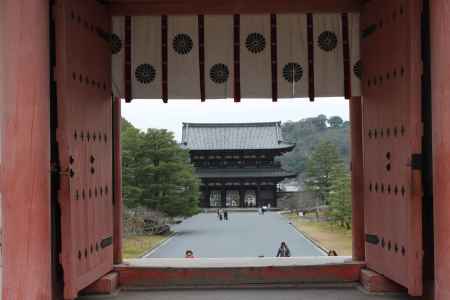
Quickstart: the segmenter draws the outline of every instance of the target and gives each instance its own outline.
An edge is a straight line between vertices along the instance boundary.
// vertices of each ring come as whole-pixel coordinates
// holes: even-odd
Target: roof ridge
[[[281,121],[276,121],[272,122],[248,122],[246,123],[242,122],[233,123],[229,122],[219,123],[195,123],[183,122],[183,127],[235,127],[243,127],[270,126],[279,127],[281,123]]]

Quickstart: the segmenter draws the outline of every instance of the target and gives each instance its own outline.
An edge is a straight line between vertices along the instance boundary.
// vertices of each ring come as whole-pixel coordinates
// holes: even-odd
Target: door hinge
[[[113,244],[113,238],[114,237],[110,236],[106,238],[105,238],[101,241],[101,245],[100,243],[102,249],[107,247]]]
[[[366,242],[367,242],[374,245],[378,245],[380,241],[378,236],[374,234],[366,234]]]
[[[72,177],[76,174],[75,173],[72,168],[66,168],[66,170],[62,171],[60,167],[57,163],[52,163],[51,166],[51,170],[52,174],[54,174],[60,177],[61,175],[66,176]]]
[[[414,153],[411,157],[411,168],[414,170],[421,170],[422,168],[423,163],[422,154]]]

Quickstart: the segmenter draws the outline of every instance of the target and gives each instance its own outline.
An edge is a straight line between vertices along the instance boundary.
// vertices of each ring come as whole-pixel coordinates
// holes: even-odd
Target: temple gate
[[[423,126],[433,126],[434,204],[435,216],[428,212],[426,217],[435,224],[435,235],[426,242],[430,249],[436,244],[436,261],[434,265],[436,300],[450,299],[448,283],[448,177],[448,67],[448,3],[442,0],[431,0],[431,58],[433,119],[422,125],[421,96],[422,75],[420,18],[422,1],[366,1],[346,0],[340,1],[232,0],[220,5],[203,1],[163,3],[159,1],[94,0],[20,1],[6,0],[0,2],[1,56],[0,60],[1,94],[1,188],[3,214],[4,276],[3,298],[9,299],[52,299],[55,282],[53,267],[60,262],[63,266],[65,299],[72,299],[85,287],[113,268],[113,243],[121,234],[113,230],[113,191],[112,124],[112,92],[129,100],[146,95],[165,100],[186,96],[200,99],[232,97],[237,101],[247,97],[285,98],[296,97],[345,96],[351,98],[352,118],[353,134],[361,132],[362,142],[355,137],[352,156],[359,165],[353,165],[354,217],[354,241],[358,251],[354,258],[367,261],[367,266],[407,288],[412,296],[422,294],[422,200]],[[173,68],[178,65],[193,70],[193,83],[185,94]],[[297,51],[285,53],[290,38],[282,29],[302,24],[293,35],[302,37],[303,42],[293,46]],[[142,44],[155,27],[158,34],[156,52],[138,52]],[[61,256],[52,258],[52,231],[61,229]],[[52,223],[55,208],[52,204],[51,190],[55,191],[60,208],[60,224]],[[170,40],[178,35],[173,29],[186,28],[177,54]],[[261,63],[261,70],[254,76],[256,85],[245,75],[253,63]],[[227,30],[219,42],[209,30],[211,24]],[[353,24],[361,11],[361,30]],[[244,191],[245,199],[253,199],[253,193]],[[117,54],[111,60],[111,41]],[[358,56],[360,32],[361,36],[361,63]],[[53,21],[55,37],[48,36]],[[191,16],[178,19],[170,17],[181,14]],[[224,18],[212,18],[213,14],[224,14]],[[359,78],[362,78],[362,93],[359,93]],[[261,14],[254,19],[244,14]],[[186,56],[187,47],[195,57]],[[151,31],[145,24],[156,24]],[[325,32],[321,44],[316,40]],[[111,63],[119,72],[111,72]],[[58,181],[50,181],[51,173]],[[321,13],[335,14],[331,18]]]
[[[364,183],[366,251],[366,259],[368,267],[407,287],[411,295],[421,295],[422,291],[422,189],[420,160],[422,151],[421,93],[421,78],[420,1],[384,1],[367,3],[363,9],[362,18],[362,37],[361,46],[364,65],[363,99],[362,103],[363,115]]]
[[[106,7],[95,1],[84,0],[80,1],[57,1],[54,8],[55,28],[55,51],[54,80],[52,97],[56,97],[56,137],[58,161],[52,166],[55,173],[59,171],[58,189],[58,201],[61,213],[61,246],[60,261],[64,274],[64,299],[75,299],[80,291],[113,269],[113,200],[112,113],[110,46],[108,35],[110,24],[110,18]]]

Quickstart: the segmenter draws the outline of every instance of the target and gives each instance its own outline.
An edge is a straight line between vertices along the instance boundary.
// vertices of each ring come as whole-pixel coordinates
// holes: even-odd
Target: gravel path
[[[286,218],[275,212],[268,212],[263,215],[259,215],[254,212],[237,212],[229,214],[229,221],[219,221],[215,213],[200,214],[188,219],[172,228],[177,234],[147,256],[149,258],[182,258],[186,249],[192,249],[196,257],[214,258],[221,257],[254,257],[261,256],[270,257],[275,256],[281,241],[286,241],[291,251],[292,256],[321,256],[325,254],[289,224]]]

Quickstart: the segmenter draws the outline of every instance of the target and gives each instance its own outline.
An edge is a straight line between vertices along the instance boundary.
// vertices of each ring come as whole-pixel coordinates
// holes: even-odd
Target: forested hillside
[[[349,144],[350,124],[348,121],[344,122],[341,117],[335,116],[327,118],[324,114],[319,116],[300,120],[295,122],[291,121],[282,124],[283,137],[287,141],[296,143],[294,150],[280,158],[281,163],[286,170],[297,172],[301,175],[305,173],[307,158],[311,156],[315,148],[322,142],[330,142],[336,146],[341,160],[347,167],[349,163],[349,154],[350,148]]]

